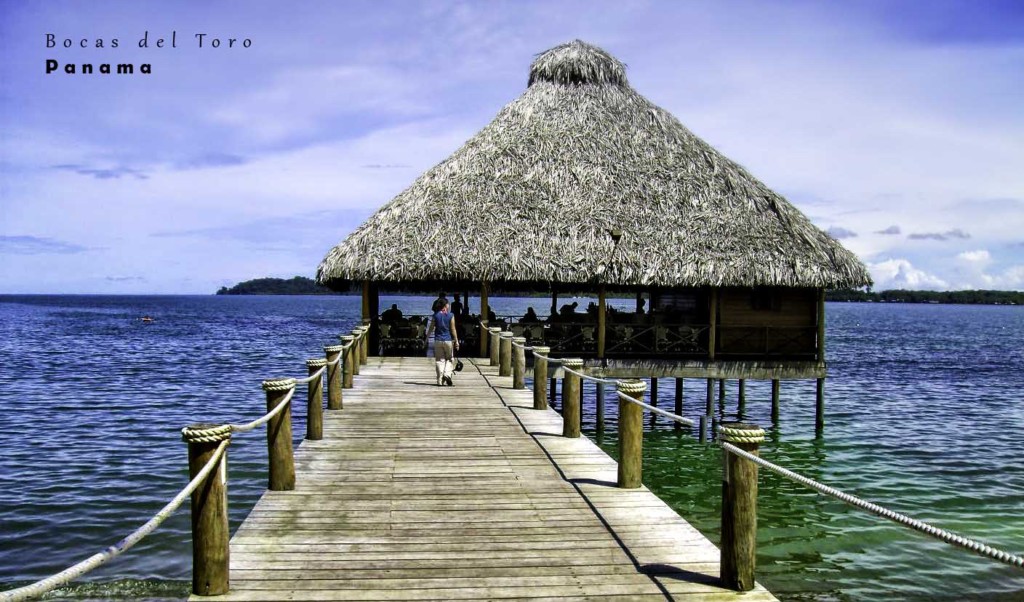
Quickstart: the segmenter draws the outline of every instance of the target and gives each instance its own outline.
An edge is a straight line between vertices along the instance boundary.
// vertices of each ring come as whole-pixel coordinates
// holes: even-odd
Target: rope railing
[[[167,518],[173,514],[207,477],[221,459],[230,441],[224,439],[202,469],[176,496],[148,521],[120,541],[104,550],[56,574],[38,581],[32,584],[0,593],[0,600],[7,602],[16,602],[40,596],[77,578],[127,551],[162,524]]]
[[[183,437],[190,445],[190,456],[192,444],[216,444],[216,448],[186,486],[169,502],[144,524],[112,546],[60,572],[31,584],[6,591],[0,592],[0,602],[15,602],[40,596],[77,578],[124,553],[155,530],[182,505],[185,499],[194,494],[222,459],[230,442],[231,434],[251,431],[271,421],[283,416],[287,424],[286,442],[290,462],[291,432],[289,415],[282,412],[289,406],[295,394],[297,385],[306,384],[310,386],[311,408],[314,401],[314,396],[322,398],[321,386],[312,384],[322,380],[328,369],[338,366],[354,347],[363,344],[368,334],[368,328],[359,328],[354,331],[352,340],[337,347],[337,357],[332,360],[309,360],[312,372],[306,377],[280,379],[263,382],[263,387],[269,398],[275,397],[275,406],[260,418],[245,424],[199,425],[182,429]],[[272,456],[271,461],[271,480],[273,485],[274,460]],[[268,431],[268,442],[273,457],[273,444]]]
[[[295,392],[295,382],[293,378],[291,385],[282,401],[272,410],[263,416],[249,423],[243,424],[231,424],[227,425],[233,433],[238,433],[251,431],[268,422],[280,414],[283,410],[291,401]]]
[[[886,519],[955,546],[974,552],[978,554],[1018,568],[1024,568],[1024,557],[1008,553],[971,539],[937,527],[862,499],[794,472],[737,447],[731,443],[723,441],[719,444],[724,450],[742,457],[773,473],[805,486],[821,494],[829,496],[855,507],[872,513]]]
[[[693,420],[656,407],[638,400],[627,394],[619,390],[617,394],[620,399],[627,401],[671,420],[689,426],[696,426],[697,422]],[[622,381],[614,381],[617,383]]]

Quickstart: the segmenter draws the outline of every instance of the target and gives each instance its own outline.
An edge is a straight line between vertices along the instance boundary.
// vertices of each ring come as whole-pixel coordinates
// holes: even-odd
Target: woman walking
[[[437,382],[438,386],[446,385],[453,386],[452,375],[454,351],[458,351],[459,345],[454,316],[450,311],[450,304],[445,300],[438,299],[435,303],[435,307],[439,307],[433,315],[431,322],[427,330],[428,340],[432,332],[434,336],[434,354]]]

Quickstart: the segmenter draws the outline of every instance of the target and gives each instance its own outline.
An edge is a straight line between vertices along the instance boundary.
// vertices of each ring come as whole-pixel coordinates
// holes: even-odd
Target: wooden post
[[[825,365],[825,359],[825,289],[818,289],[817,310],[817,360],[820,365]]]
[[[779,420],[780,383],[780,379],[773,379],[771,386],[771,419],[773,424],[778,424]]]
[[[552,301],[551,305],[550,316],[552,317],[552,321],[554,321],[554,317],[558,316],[557,299],[558,298],[557,291],[552,291]]]
[[[367,364],[368,360],[369,343],[371,326],[367,324],[365,324],[358,328],[362,334],[359,347],[360,349],[359,363],[363,365]]]
[[[758,467],[754,462],[725,451],[723,455],[722,513],[720,575],[723,586],[739,591],[749,591],[755,587],[758,474]],[[764,440],[764,431],[755,425],[742,423],[723,423],[720,433],[723,441],[758,456],[759,443]]]
[[[555,403],[557,394],[558,382],[557,378],[554,377],[550,378],[549,397],[551,406],[555,407]]]
[[[724,404],[726,396],[726,379],[719,379],[718,384],[718,399],[720,404]]]
[[[642,478],[643,408],[618,396],[619,413],[619,457],[617,487],[622,488],[637,488],[641,486]],[[641,401],[646,387],[643,381],[637,380],[617,381],[617,390]]]
[[[674,413],[681,416],[683,411],[684,383],[684,378],[678,376],[675,380],[675,396]],[[677,425],[682,426],[677,421]]]
[[[548,408],[547,399],[547,385],[548,363],[547,356],[550,352],[550,348],[543,346],[533,346],[534,353],[533,406],[535,410],[544,410]]]
[[[293,451],[291,420],[291,402],[267,423],[267,437],[269,461],[269,476],[268,489],[275,491],[293,490],[295,486],[295,473]],[[271,411],[278,406],[291,389],[295,388],[295,380],[291,378],[263,380],[262,387],[266,393],[267,411]]]
[[[372,319],[370,304],[371,289],[369,280],[364,280],[362,283],[362,295],[361,318],[364,323]]]
[[[706,405],[705,414],[711,416],[714,410],[713,405],[713,387],[714,379],[710,378],[706,378]]]
[[[226,594],[229,590],[229,535],[227,488],[227,449],[218,464],[191,495],[191,517],[193,560],[192,581],[192,593],[201,596],[212,596]],[[202,470],[224,440],[230,440],[231,430],[228,425],[196,424],[182,430],[182,438],[188,445],[188,454],[190,481]]]
[[[563,437],[576,438],[580,437],[581,423],[581,377],[566,370],[563,377],[562,399]],[[576,371],[580,371],[584,365],[583,359],[567,358],[562,360],[562,367]]]
[[[513,344],[512,349],[513,389],[525,389],[525,349],[526,337],[514,337],[510,340]]]
[[[718,288],[712,288],[710,292],[709,309],[709,341],[708,345],[709,359],[714,360],[716,355],[717,339],[718,302]]]
[[[605,287],[603,284],[599,286],[598,295],[597,350],[597,358],[602,360],[605,356],[606,344],[606,296]]]
[[[323,374],[308,383],[307,428],[306,439],[313,440],[322,440],[323,408]],[[310,376],[326,366],[326,361],[322,358],[316,358],[305,361]]]
[[[745,379],[738,379],[738,417],[742,418],[743,414],[745,413],[746,399],[746,388]]]
[[[481,283],[480,304],[480,319],[484,324],[488,323],[489,308],[488,289],[487,282]],[[479,357],[488,357],[488,332],[490,328],[481,325],[480,330],[480,342]],[[492,366],[497,364],[491,362]]]
[[[650,377],[650,405],[657,407],[658,405],[658,391],[659,379],[656,377]]]
[[[375,283],[371,283],[370,290],[370,312],[369,333],[367,341],[368,349],[373,349],[373,355],[377,356],[380,352],[380,301],[379,286]]]
[[[343,351],[343,345],[324,346],[326,358],[327,368],[328,398],[327,410],[340,410],[343,406],[343,401],[342,390],[343,384],[344,360],[331,365],[331,362],[340,357]]]
[[[513,335],[511,331],[501,331],[499,341],[500,341],[499,358],[499,376],[511,376],[511,356],[512,346],[511,344]]]
[[[706,442],[707,438],[708,424],[707,426],[708,419],[708,415],[699,415],[699,442]]]
[[[825,378],[819,378],[816,382],[816,402],[815,425],[816,433],[821,434],[824,427],[825,395]]]
[[[488,330],[490,335],[489,348],[489,352],[490,366],[499,366],[500,354],[500,339],[501,327],[489,327]]]
[[[354,337],[351,335],[340,335],[339,339],[344,348],[343,353],[343,358],[341,364],[343,371],[343,375],[342,382],[343,388],[353,388],[353,369],[352,364],[354,356]],[[340,404],[337,409],[341,408]]]
[[[353,375],[359,375],[360,373],[361,358],[362,352],[361,348],[362,342],[361,336],[362,334],[362,327],[358,327],[352,330],[353,342],[353,346],[350,348],[352,360],[351,365]]]
[[[598,433],[603,433],[605,429],[605,384],[599,381],[596,385],[596,406],[595,410],[596,414],[596,429]]]

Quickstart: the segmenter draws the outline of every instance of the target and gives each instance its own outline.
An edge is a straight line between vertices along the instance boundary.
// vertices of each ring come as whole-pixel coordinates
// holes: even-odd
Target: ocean
[[[305,362],[357,324],[361,302],[357,297],[111,296],[0,296],[0,406],[5,418],[0,457],[0,590],[50,575],[110,545],[148,519],[187,483],[187,454],[179,429],[193,422],[245,422],[263,414],[262,379],[305,375]],[[762,457],[869,500],[1017,554],[1024,553],[1024,464],[1019,457],[1024,423],[1024,307],[828,303],[826,425],[823,437],[814,437],[814,381],[783,382],[780,424],[770,429],[770,383],[747,381],[746,419],[768,428]],[[1024,572],[922,536],[762,471],[759,501],[758,579],[782,600],[1024,600]],[[644,482],[712,540],[718,540],[721,475],[721,452],[666,422],[646,417]],[[188,596],[191,554],[187,505],[138,546],[60,593],[61,597],[180,599]],[[233,439],[229,470],[231,528],[241,523],[266,486],[265,438],[258,432]],[[584,430],[610,453],[615,454],[615,404],[609,396],[607,431],[595,433],[593,385],[585,385]],[[497,314],[522,315],[528,305],[546,308],[546,299],[492,298]],[[684,414],[695,418],[704,408],[704,382],[686,380]],[[406,313],[426,313],[431,298],[382,297],[381,308],[396,302]],[[725,419],[736,416],[736,382],[730,382],[725,406],[715,405]],[[675,384],[664,378],[660,388],[661,407],[672,407]],[[295,404],[296,440],[304,433],[304,404]]]

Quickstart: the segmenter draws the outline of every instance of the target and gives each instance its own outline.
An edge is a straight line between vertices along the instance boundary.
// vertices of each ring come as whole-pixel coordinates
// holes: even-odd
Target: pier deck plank
[[[344,395],[344,410],[325,412],[323,441],[304,441],[296,451],[296,490],[265,493],[231,540],[231,592],[217,600],[626,600],[775,600],[762,586],[741,595],[718,587],[718,549],[647,489],[622,490],[615,487],[617,464],[589,440],[561,438],[561,417],[553,411],[533,411],[531,390],[512,390],[511,380],[482,362],[467,361],[453,388],[434,386],[433,364],[426,358],[371,358]]]

